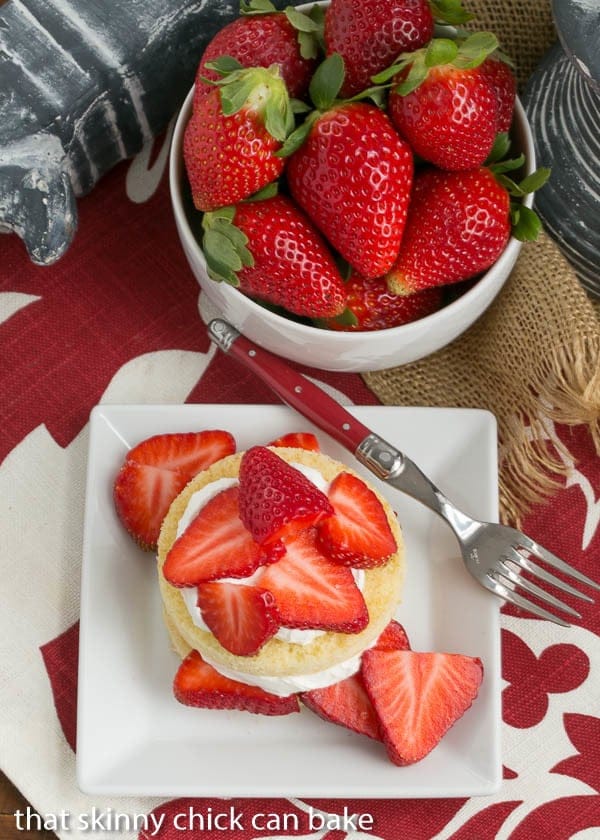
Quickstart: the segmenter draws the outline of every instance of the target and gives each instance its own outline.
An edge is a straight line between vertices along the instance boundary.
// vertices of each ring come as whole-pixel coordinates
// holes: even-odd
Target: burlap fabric
[[[400,405],[457,406],[487,408],[497,416],[500,442],[500,510],[502,520],[518,524],[530,505],[544,498],[559,484],[564,462],[547,440],[546,417],[565,424],[588,424],[600,452],[600,307],[589,299],[555,243],[543,233],[537,242],[524,245],[513,272],[495,302],[470,330],[443,350],[423,360],[401,367],[364,374],[366,383],[384,404]],[[533,0],[525,4],[511,0],[472,1],[464,4],[477,15],[470,28],[489,29],[497,33],[506,52],[513,57],[521,85],[556,38],[548,0]]]

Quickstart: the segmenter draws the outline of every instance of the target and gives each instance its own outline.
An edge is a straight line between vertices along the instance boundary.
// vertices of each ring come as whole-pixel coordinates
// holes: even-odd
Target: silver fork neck
[[[355,457],[380,479],[420,502],[444,519],[460,538],[464,538],[474,525],[473,520],[454,506],[446,497],[420,469],[417,465],[402,452],[372,432],[360,443],[355,452]]]

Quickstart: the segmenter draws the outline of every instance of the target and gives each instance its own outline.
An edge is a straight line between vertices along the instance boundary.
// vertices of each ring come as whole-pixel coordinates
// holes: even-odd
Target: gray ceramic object
[[[551,179],[536,195],[535,206],[549,233],[557,242],[573,266],[582,284],[592,295],[600,297],[600,0],[554,0],[553,11],[560,41],[546,55],[528,83],[523,100],[533,131],[538,165],[552,167]]]
[[[14,231],[22,238],[33,262],[43,265],[53,263],[67,250],[77,227],[77,198],[89,192],[103,174],[118,162],[137,153],[146,141],[162,132],[192,84],[201,53],[216,31],[239,14],[239,0],[53,0],[11,0],[0,7],[0,232]]]

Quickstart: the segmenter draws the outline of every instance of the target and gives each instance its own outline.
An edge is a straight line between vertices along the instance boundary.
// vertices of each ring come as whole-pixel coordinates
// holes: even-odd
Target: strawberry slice
[[[359,734],[363,734],[373,739],[381,741],[382,737],[377,716],[370,699],[366,691],[360,674],[355,674],[331,686],[302,693],[299,697],[305,705],[320,717],[329,722],[341,725]]]
[[[345,727],[359,734],[363,734],[376,740],[383,740],[378,718],[365,687],[361,672],[359,672],[333,685],[301,694],[301,699],[304,704],[323,719]],[[408,638],[404,629],[397,621],[392,620],[382,632],[373,648],[375,650],[401,650],[410,649]]]
[[[300,472],[266,447],[257,446],[250,449],[244,454],[240,466],[239,479],[240,493],[239,498],[240,518],[257,543],[267,545],[278,540],[287,538],[333,514],[333,509],[326,496]]]
[[[180,471],[191,478],[217,461],[235,452],[236,448],[235,440],[230,433],[222,430],[205,430],[197,433],[174,433],[157,435],[144,440],[129,451],[127,458],[141,464],[158,467],[169,470]]]
[[[372,649],[365,652],[362,659],[362,674],[367,692],[378,716],[389,758],[398,766],[416,762],[431,752],[448,730],[473,703],[484,675],[481,660],[459,654],[414,652],[405,650],[387,651]]]
[[[213,582],[199,585],[197,603],[206,624],[223,647],[235,655],[250,656],[257,653],[260,649],[278,630],[279,622],[274,597],[269,591],[256,586],[226,582]]]
[[[199,472],[218,460],[235,452],[235,439],[228,432],[217,430],[208,430],[196,433],[160,434],[144,440],[130,450],[115,480],[113,491],[113,498],[117,514],[127,530],[140,546],[147,550],[155,550],[162,522],[173,500],[191,479]]]
[[[384,564],[397,549],[396,542],[390,528],[384,508],[374,492],[359,478],[349,473],[341,472],[331,483],[328,494],[329,500],[336,514],[320,523],[318,530],[321,548],[331,560],[335,562],[360,568],[370,568]]]
[[[226,577],[242,578],[252,574],[267,558],[265,553],[255,541],[240,519],[238,502],[239,488],[234,486],[220,492],[206,503],[182,534],[176,539],[168,553],[163,568],[163,573],[167,581],[177,587],[193,586]]]
[[[361,592],[356,585],[351,570],[332,562],[322,554],[317,544],[315,529],[300,532],[294,539],[286,542],[286,553],[278,562],[263,568],[259,585],[273,594],[282,626],[293,628],[308,628],[351,633],[361,632],[368,623],[368,611]]]
[[[320,452],[320,446],[317,438],[313,433],[307,432],[293,432],[284,435],[269,443],[268,446],[279,447],[284,447],[299,448],[311,451]]]
[[[209,664],[205,662],[197,651],[193,650],[182,662],[174,678],[173,687],[174,695],[179,702],[185,705],[213,709],[233,709],[268,715],[281,715],[300,711],[296,695],[280,696],[269,693],[258,687],[245,684],[225,677]]]
[[[404,627],[400,623],[395,620],[391,620],[388,625],[384,629],[378,638],[376,643],[372,649],[385,651],[394,650],[410,650],[410,643]]]

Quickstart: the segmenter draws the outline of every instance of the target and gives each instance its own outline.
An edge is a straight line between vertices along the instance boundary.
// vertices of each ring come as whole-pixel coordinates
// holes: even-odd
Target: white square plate
[[[174,700],[171,685],[178,663],[162,623],[154,557],[138,549],[119,523],[112,503],[112,483],[129,447],[155,433],[221,428],[233,432],[240,450],[295,430],[315,430],[324,451],[377,481],[340,446],[287,407],[256,405],[167,405],[161,406],[99,406],[92,411],[83,554],[78,709],[77,771],[80,788],[86,793],[110,795],[396,798],[482,795],[496,791],[501,782],[499,601],[480,587],[464,569],[453,534],[443,522],[416,502],[381,483],[402,524],[407,548],[407,574],[403,600],[396,616],[407,630],[413,649],[458,652],[480,657],[486,671],[476,703],[422,762],[403,768],[389,763],[382,745],[323,721],[309,711],[276,718],[245,713],[187,708]],[[491,414],[479,410],[385,407],[350,407],[363,423],[406,452],[458,506],[477,518],[497,521],[496,422]]]

